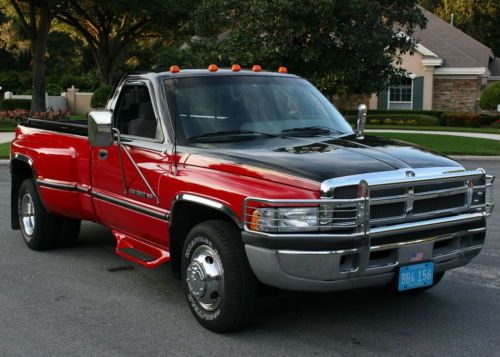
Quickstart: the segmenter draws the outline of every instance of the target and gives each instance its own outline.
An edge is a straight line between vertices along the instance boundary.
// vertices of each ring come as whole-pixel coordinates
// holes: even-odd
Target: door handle
[[[98,153],[98,156],[99,160],[103,160],[107,159],[108,155],[108,150],[104,149],[100,149]]]

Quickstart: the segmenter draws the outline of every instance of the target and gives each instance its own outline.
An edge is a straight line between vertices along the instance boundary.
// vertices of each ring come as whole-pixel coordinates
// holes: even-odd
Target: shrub
[[[368,115],[392,115],[396,114],[401,115],[401,114],[406,115],[421,115],[432,116],[438,118],[445,112],[441,111],[421,110],[368,110]],[[352,116],[357,114],[357,110],[343,110],[342,113],[346,116]]]
[[[496,110],[498,105],[500,104],[500,82],[495,82],[497,83],[490,84],[483,92],[480,99],[480,103],[479,103],[481,108],[487,110]]]
[[[72,86],[74,86],[82,91],[90,91],[94,90],[99,87],[99,81],[98,77],[91,73],[80,75],[76,75],[67,73],[57,78],[53,77],[49,78],[53,82],[57,82],[61,88],[65,91]]]
[[[3,88],[3,91],[10,91],[14,92],[18,90],[19,90],[19,78],[18,74],[14,71],[4,71],[0,72],[0,84]]]
[[[30,115],[31,118],[49,120],[67,120],[69,117],[69,111],[65,110],[48,110],[50,111],[41,112],[37,112]]]
[[[17,110],[0,111],[0,121],[18,121],[22,119],[30,117],[31,118],[49,120],[67,120],[69,117],[69,112],[60,110],[52,110],[44,112],[38,112],[29,114],[29,110],[19,109],[15,109]]]
[[[441,119],[444,123],[444,125],[454,127],[477,127],[481,126],[481,119],[480,115],[476,113],[456,112],[447,112],[442,114]]]
[[[96,90],[92,96],[91,101],[91,107],[94,108],[104,108],[107,102],[107,100],[111,92],[113,86],[107,85],[103,86],[102,86]]]
[[[431,116],[427,115],[411,114],[367,114],[367,124],[372,125],[377,125],[381,124],[385,125],[418,126],[438,126],[439,122],[438,118]],[[356,115],[345,115],[348,122],[354,125],[356,124]]]
[[[25,118],[29,116],[29,110],[19,109],[15,109],[17,110],[0,111],[0,121],[9,121],[13,122]]]
[[[63,91],[61,87],[57,84],[53,83],[51,83],[46,86],[46,90],[47,94],[52,96],[56,96],[60,95]]]
[[[30,110],[31,106],[31,100],[23,99],[6,99],[8,100],[4,100],[0,101],[0,111],[10,111],[19,109]]]
[[[500,119],[496,121],[491,124],[491,125],[493,128],[497,128],[500,129]]]

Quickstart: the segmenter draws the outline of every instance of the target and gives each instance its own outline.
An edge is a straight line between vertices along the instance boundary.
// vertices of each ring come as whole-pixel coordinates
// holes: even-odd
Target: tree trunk
[[[112,78],[116,68],[117,59],[121,56],[123,50],[114,51],[106,50],[102,50],[97,49],[94,54],[94,57],[98,65],[101,83],[103,85],[112,85]]]
[[[47,48],[47,44],[51,23],[50,15],[42,11],[38,30],[35,37],[32,41],[31,49],[32,47],[33,67],[33,92],[31,106],[31,112],[41,112],[46,110],[45,91],[45,56]]]

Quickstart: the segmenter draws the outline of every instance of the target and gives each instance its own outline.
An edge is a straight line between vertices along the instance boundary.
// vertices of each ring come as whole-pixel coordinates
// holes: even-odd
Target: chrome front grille
[[[455,167],[417,169],[410,171],[405,169],[344,177],[324,181],[321,186],[321,197],[317,199],[266,199],[249,197],[243,202],[244,230],[260,233],[269,236],[294,236],[294,232],[280,230],[286,224],[292,224],[289,218],[284,219],[279,213],[281,208],[294,207],[311,208],[306,216],[315,224],[307,223],[307,230],[302,230],[300,234],[346,238],[361,237],[367,234],[374,237],[385,234],[390,231],[405,231],[423,229],[428,222],[441,220],[463,222],[468,219],[475,220],[490,214],[493,208],[492,201],[494,177],[486,175],[483,169],[468,171]],[[257,219],[265,223],[265,230],[259,229],[255,223]],[[316,208],[315,216],[311,216],[312,207]],[[294,224],[301,225],[299,217]]]
[[[451,210],[459,208],[465,208],[467,203],[466,200],[466,194],[460,194],[456,195],[444,196],[441,197],[425,199],[415,201],[413,207],[413,213],[416,214],[432,212],[447,210]]]
[[[417,186],[414,189],[415,194],[424,194],[430,192],[450,189],[459,188],[465,188],[466,186],[466,181],[460,180],[462,181],[456,181],[440,183],[429,184]]]
[[[468,209],[472,206],[484,204],[486,199],[484,175],[474,175],[466,179],[463,174],[459,178],[447,177],[429,179],[409,177],[398,182],[369,185],[370,219],[371,226],[377,226],[424,219],[431,216],[455,214]],[[344,199],[353,199],[356,185],[334,187],[332,195],[334,199],[340,196]],[[468,188],[468,181],[472,184]]]

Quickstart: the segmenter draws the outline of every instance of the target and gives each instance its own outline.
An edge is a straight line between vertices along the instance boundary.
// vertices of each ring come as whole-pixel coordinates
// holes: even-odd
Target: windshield
[[[202,142],[220,142],[284,136],[340,135],[353,134],[351,127],[329,101],[313,86],[305,80],[296,78],[269,76],[202,76],[177,78],[174,87],[172,78],[165,81],[170,104],[177,116],[177,129],[187,143]]]

